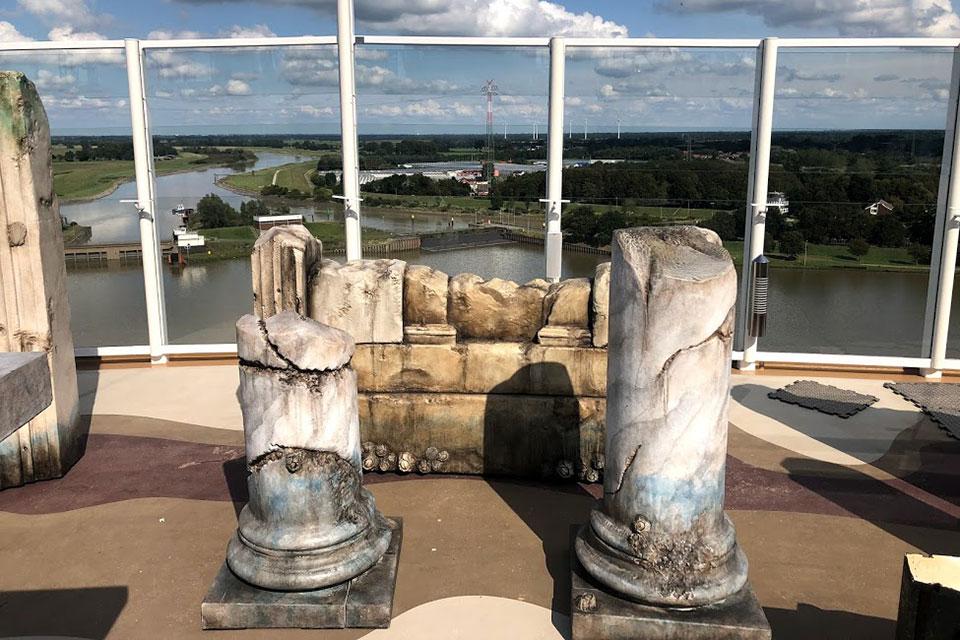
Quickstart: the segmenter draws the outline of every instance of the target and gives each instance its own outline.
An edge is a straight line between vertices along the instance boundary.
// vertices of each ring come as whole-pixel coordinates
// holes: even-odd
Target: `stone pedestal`
[[[238,354],[241,365],[239,397],[243,414],[250,500],[239,515],[239,527],[228,546],[226,563],[233,575],[252,587],[264,590],[298,592],[342,588],[380,563],[400,526],[380,515],[370,494],[361,487],[362,473],[355,373],[349,364],[354,350],[354,339],[342,331],[286,311],[262,320],[250,314],[238,322]],[[297,600],[262,597],[231,587],[227,591],[237,594],[236,607],[252,599],[276,615],[258,615],[255,626],[345,626],[340,617],[330,617],[331,625],[289,619],[285,608]],[[381,606],[392,607],[393,584],[379,589]],[[225,604],[215,587],[204,607],[215,602],[220,608]],[[214,618],[205,619],[205,624],[215,626]]]
[[[896,636],[896,640],[953,640],[960,637],[960,557],[934,555],[906,554],[904,564]]]
[[[59,205],[53,190],[49,127],[43,107],[33,84],[22,73],[0,72],[0,352],[38,352],[46,355],[49,367],[52,402],[24,426],[0,443],[0,489],[38,480],[60,477],[82,455],[83,441],[79,418],[77,383],[67,295]]]
[[[621,600],[658,608],[693,608],[716,605],[740,594],[747,586],[747,561],[736,542],[734,530],[723,509],[731,344],[737,276],[731,260],[714,233],[693,227],[623,229],[614,234],[610,283],[607,417],[605,441],[604,499],[576,538],[575,553],[591,583]]]

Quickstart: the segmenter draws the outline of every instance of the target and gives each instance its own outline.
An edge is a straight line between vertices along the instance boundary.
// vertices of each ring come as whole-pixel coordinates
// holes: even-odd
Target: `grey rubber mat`
[[[768,397],[787,403],[818,411],[843,418],[849,418],[878,401],[876,397],[808,380],[800,380],[777,390],[769,393]]]
[[[952,437],[960,439],[960,384],[952,383],[934,383],[885,383],[884,386],[914,404],[941,426]]]

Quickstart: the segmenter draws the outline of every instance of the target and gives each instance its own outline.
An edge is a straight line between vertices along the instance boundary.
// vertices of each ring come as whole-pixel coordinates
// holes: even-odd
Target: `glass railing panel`
[[[203,237],[202,245],[190,240],[164,260],[163,273],[169,340],[173,344],[234,342],[236,318],[253,309],[249,255],[256,237],[255,216],[298,214],[323,241],[325,256],[343,247],[342,209],[334,199],[340,172],[339,105],[336,47],[330,46],[301,46],[293,47],[147,50],[145,55],[148,104],[156,155],[170,159],[166,170],[159,161],[156,183],[159,236],[171,246],[174,242],[174,231],[185,224],[179,212],[187,210],[187,230]]]
[[[421,236],[424,248],[419,251],[377,253],[435,267],[451,274],[466,272],[523,282],[546,275],[543,245],[544,213],[540,198],[544,197],[548,111],[549,57],[548,48],[400,46],[357,46],[357,81],[363,228],[367,254],[373,251],[371,244],[390,244],[390,237]],[[564,277],[593,274],[592,265],[580,266],[575,259],[566,266]],[[512,238],[491,244],[490,227],[509,229]],[[493,124],[487,129],[488,88]],[[441,239],[424,240],[422,236],[437,236]]]
[[[768,331],[758,345],[764,351],[921,357],[922,333],[952,53],[942,49],[879,50],[873,49],[781,50],[778,65],[770,187],[772,202],[782,194],[788,205],[768,207],[766,253],[771,262]]]
[[[120,200],[135,198],[127,78],[123,50],[95,50],[0,52],[0,68],[22,71],[36,85],[49,120],[52,140],[54,183],[64,224],[65,256],[73,338],[76,347],[143,345],[147,343],[146,317],[137,210]]]

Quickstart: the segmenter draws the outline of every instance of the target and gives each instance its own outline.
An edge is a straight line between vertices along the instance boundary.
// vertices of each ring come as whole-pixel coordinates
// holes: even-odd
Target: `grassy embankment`
[[[118,160],[96,160],[79,162],[53,161],[54,188],[62,203],[97,199],[110,194],[121,184],[134,178],[134,161]],[[164,175],[222,165],[220,161],[210,161],[206,155],[184,152],[174,159],[156,161],[156,168],[158,175]]]
[[[276,175],[276,185],[290,189],[296,189],[307,195],[312,194],[313,186],[309,179],[310,175],[315,172],[316,160],[302,162],[296,162],[259,170],[229,175],[222,178],[219,182],[221,186],[243,194],[258,195],[263,187],[272,184]]]
[[[811,243],[807,245],[806,257],[802,252],[794,258],[780,254],[775,251],[767,254],[773,268],[816,269],[849,269],[870,271],[926,272],[930,265],[916,264],[905,248],[888,248],[871,246],[868,254],[858,260],[852,256],[844,245],[824,245]],[[739,241],[726,241],[724,245],[738,265],[742,264],[743,254],[743,243]]]
[[[257,231],[251,226],[233,226],[226,227],[196,230],[207,239],[204,249],[196,249],[189,255],[192,262],[210,260],[248,258],[257,237]],[[344,226],[341,222],[308,222],[304,224],[315,237],[321,240],[325,253],[343,249],[345,245]],[[390,233],[373,229],[363,229],[363,241],[365,246],[383,242],[394,236]]]

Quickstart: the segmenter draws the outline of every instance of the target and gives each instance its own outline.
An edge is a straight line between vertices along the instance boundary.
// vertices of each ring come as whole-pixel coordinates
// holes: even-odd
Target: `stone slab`
[[[400,551],[402,544],[403,524],[401,518],[388,518],[396,524],[389,547],[380,561],[369,570],[345,584],[330,588],[303,592],[285,592],[260,589],[237,579],[224,562],[201,606],[202,629],[300,628],[308,629],[363,628],[387,628],[391,623]]]
[[[26,352],[22,353],[0,353],[0,411],[0,442],[21,427],[50,405],[52,401],[51,381],[47,354],[43,352]]]
[[[444,324],[419,324],[417,325],[406,325],[403,327],[405,342],[412,344],[456,344],[457,340],[457,334],[456,330],[452,325]]]
[[[571,612],[572,640],[771,640],[772,632],[757,598],[748,583],[740,592],[718,604],[690,609],[651,607],[624,599],[596,585],[582,567],[573,551],[577,526],[571,528]]]

